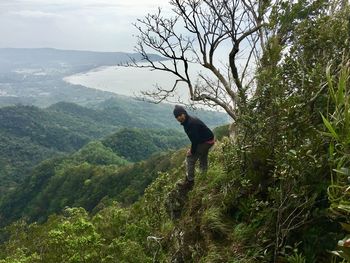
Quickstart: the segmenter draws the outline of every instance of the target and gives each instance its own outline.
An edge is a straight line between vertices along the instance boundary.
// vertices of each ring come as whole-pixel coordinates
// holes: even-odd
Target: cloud
[[[76,8],[74,7],[83,8],[89,7],[102,8],[139,8],[153,8],[159,6],[163,6],[167,5],[167,1],[163,0],[130,0],[126,1],[118,0],[114,1],[108,0],[49,0],[2,0],[0,3],[0,7],[7,9],[18,8],[25,7],[25,8],[29,7],[38,8],[38,7],[47,8],[53,7],[57,8],[61,7],[65,7]]]
[[[0,14],[11,16],[31,18],[59,18],[66,15],[81,15],[87,12],[95,16],[105,15],[113,19],[112,16],[123,17],[127,20],[127,19],[135,21],[136,19],[144,16],[148,13],[156,12],[158,6],[163,8],[170,5],[166,0],[130,0],[126,1],[118,0],[113,1],[109,0],[31,0],[0,0]]]
[[[54,13],[40,11],[28,10],[22,10],[18,11],[13,11],[8,14],[12,15],[19,16],[26,18],[62,18],[62,16],[58,14]]]
[[[141,18],[150,13],[156,12],[158,6],[164,7],[169,6],[167,0],[58,0],[0,0],[0,35],[6,35],[6,38],[2,39],[0,47],[53,47],[67,49],[79,49],[105,51],[132,51],[136,41],[132,34],[136,33],[132,23],[136,22],[137,18]]]

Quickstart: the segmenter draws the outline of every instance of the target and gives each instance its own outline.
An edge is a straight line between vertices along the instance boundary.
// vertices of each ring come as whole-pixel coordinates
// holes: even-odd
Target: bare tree
[[[154,15],[149,14],[135,24],[139,32],[136,49],[141,55],[145,64],[132,63],[132,66],[154,70],[166,71],[176,76],[173,87],[169,88],[157,86],[155,90],[142,92],[147,96],[152,98],[154,102],[160,102],[166,99],[176,91],[180,83],[184,83],[189,93],[190,98],[193,103],[202,103],[212,106],[220,106],[235,120],[240,110],[247,103],[247,94],[252,85],[252,80],[247,78],[249,69],[257,55],[264,40],[262,30],[264,13],[269,1],[259,0],[170,0],[174,17],[164,17],[161,9]],[[200,64],[204,71],[198,72],[196,77],[191,76],[190,69],[195,64]],[[154,61],[150,55],[153,51],[169,61]],[[218,52],[225,54],[227,61],[223,63],[219,59]]]

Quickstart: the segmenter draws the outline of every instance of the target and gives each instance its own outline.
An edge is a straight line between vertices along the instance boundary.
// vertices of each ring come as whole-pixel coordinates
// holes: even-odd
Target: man
[[[214,144],[214,136],[211,130],[200,120],[187,114],[186,110],[182,106],[176,105],[173,112],[175,117],[183,126],[185,131],[189,138],[191,142],[191,148],[188,150],[186,159],[187,167],[186,184],[192,189],[194,182],[195,165],[198,159],[200,164],[200,169],[202,172],[206,172],[208,167],[208,154],[209,150]]]

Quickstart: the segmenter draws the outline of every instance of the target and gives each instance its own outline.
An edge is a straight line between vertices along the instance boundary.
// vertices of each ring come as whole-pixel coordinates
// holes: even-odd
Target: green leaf
[[[350,233],[350,224],[344,223],[340,223],[343,229]]]
[[[350,172],[349,168],[342,167],[342,168],[338,169],[334,169],[332,170],[338,173],[343,175],[350,176]]]
[[[289,150],[289,154],[290,153],[294,156],[298,155],[297,154],[295,150]]]
[[[331,133],[327,132],[320,132],[320,134],[322,134],[324,136],[333,138],[333,135]]]
[[[344,100],[345,96],[344,92],[346,84],[346,81],[344,79],[344,74],[342,71],[337,87],[336,107],[339,108],[344,104]]]
[[[329,121],[324,117],[322,113],[321,114],[322,118],[325,125],[329,131],[332,135],[332,137],[336,139],[337,140],[339,140],[339,136],[338,135],[334,129]]]
[[[329,65],[326,70],[326,74],[328,85],[329,90],[330,94],[331,97],[334,102],[336,101],[336,98],[333,85],[333,79],[332,79],[330,71],[331,65]]]
[[[337,207],[337,209],[342,210],[349,213],[350,211],[350,205],[339,204]]]
[[[349,106],[347,102],[345,102],[344,107],[344,128],[346,133],[348,133],[350,130],[350,117]]]
[[[337,87],[337,96],[338,104],[343,104],[345,96],[347,82],[349,75],[348,71],[344,68],[342,68],[340,75],[340,76]]]
[[[332,159],[334,152],[334,144],[332,141],[329,145],[329,154]]]

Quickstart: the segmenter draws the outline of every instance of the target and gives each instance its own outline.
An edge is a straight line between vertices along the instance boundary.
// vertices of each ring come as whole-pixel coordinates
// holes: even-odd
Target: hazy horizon
[[[160,0],[131,0],[127,1],[89,0],[4,0],[0,2],[0,33],[3,37],[0,44],[0,48],[51,48],[69,50],[77,50],[107,52],[133,52],[136,40],[133,35],[137,34],[136,30],[132,24],[136,22],[138,18],[142,18],[148,14],[157,12],[157,8],[161,7],[165,10],[169,9],[168,1]]]

